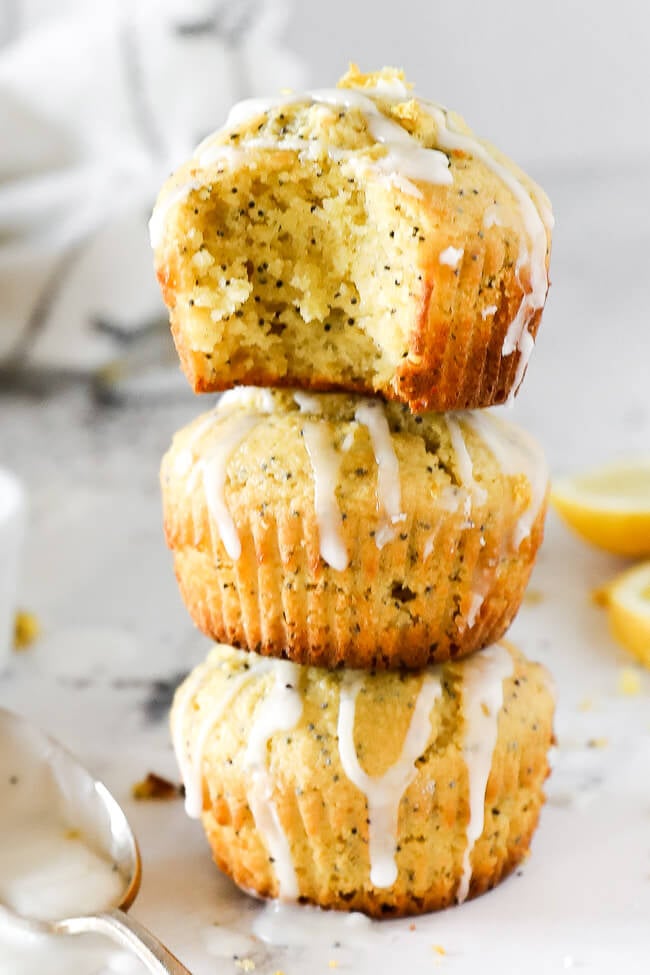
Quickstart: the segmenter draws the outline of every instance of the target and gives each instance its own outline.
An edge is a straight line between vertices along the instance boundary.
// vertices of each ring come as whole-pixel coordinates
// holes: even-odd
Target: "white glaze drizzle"
[[[423,196],[418,187],[412,184],[411,179],[439,185],[451,185],[453,180],[447,156],[438,150],[425,148],[404,128],[380,111],[374,102],[366,96],[349,90],[345,91],[345,98],[341,100],[339,90],[332,90],[335,96],[334,105],[343,103],[346,108],[359,108],[365,116],[370,132],[375,140],[384,146],[387,151],[385,156],[373,162],[373,167],[383,173],[401,189],[418,197]]]
[[[185,486],[185,494],[193,491],[199,478],[203,480],[204,492],[208,509],[226,549],[231,558],[236,559],[241,555],[241,546],[237,530],[226,504],[224,493],[227,466],[231,456],[264,415],[274,413],[276,405],[270,389],[243,386],[234,388],[222,394],[216,407],[195,425],[187,440],[185,447],[177,454],[174,465],[175,474],[182,477],[188,475]],[[193,449],[194,444],[211,428],[217,436],[211,450],[203,460],[196,462]]]
[[[418,197],[423,194],[410,180],[449,186],[453,181],[447,156],[438,149],[427,149],[403,127],[383,113],[370,95],[354,89],[322,89],[313,91],[269,99],[248,99],[232,107],[226,123],[226,129],[231,129],[247,123],[275,108],[303,103],[315,105],[327,105],[333,108],[357,109],[364,115],[371,136],[386,149],[386,154],[378,159],[368,160],[368,167],[379,172],[406,192]],[[314,148],[293,137],[269,141],[255,138],[244,141],[241,148],[251,147],[299,150],[303,156],[314,152]],[[197,151],[197,161],[200,166],[210,166],[219,155],[217,146],[213,146],[212,137],[201,145]],[[360,160],[363,150],[332,150],[328,151],[332,157],[351,161]],[[385,89],[378,97],[390,97],[393,93],[403,96],[404,88]]]
[[[276,407],[275,400],[270,390],[265,388],[242,386],[233,388],[222,394],[214,411],[206,419],[206,428],[212,424],[217,436],[212,449],[198,467],[202,475],[205,497],[208,510],[228,554],[232,559],[237,560],[241,554],[241,544],[236,526],[228,508],[224,494],[227,466],[232,455],[260,421],[261,417],[273,413]],[[199,424],[195,436],[200,436],[204,431]]]
[[[447,512],[452,513],[456,513],[464,502],[466,491],[457,486],[445,485],[436,501],[438,507]]]
[[[275,412],[276,406],[274,396],[270,389],[264,387],[246,386],[239,386],[228,390],[221,394],[219,401],[216,407],[216,413],[221,416],[229,414],[237,410],[248,410],[267,415]]]
[[[212,144],[212,140],[224,130],[228,130],[245,125],[275,108],[282,106],[289,106],[311,101],[309,93],[286,93],[280,96],[261,98],[248,98],[235,103],[230,109],[224,127],[205,139],[199,146],[196,153],[199,157],[199,163],[203,166],[202,153]]]
[[[399,465],[385,411],[383,405],[375,401],[367,400],[357,407],[355,414],[356,420],[367,428],[370,437],[377,466],[377,508],[380,522],[375,534],[376,547],[380,549],[389,541],[393,540],[396,534],[395,525],[406,520],[406,515],[402,510],[402,502]]]
[[[362,90],[365,94],[393,101],[400,101],[407,100],[412,96],[411,89],[402,81],[398,78],[393,78],[389,81],[382,77],[379,77],[375,86],[371,87],[364,87]]]
[[[173,467],[174,473],[181,478],[186,476],[191,470],[194,464],[194,456],[192,450],[185,448],[177,453]]]
[[[342,452],[347,453],[350,451],[354,443],[354,431],[350,429],[346,434],[341,444],[341,448]]]
[[[186,495],[191,494],[195,489],[199,481],[202,477],[202,465],[199,463],[195,463],[191,469],[185,483],[185,491]],[[195,525],[195,534],[197,542],[200,537],[200,525],[197,521]]]
[[[423,550],[423,558],[425,562],[428,559],[434,550],[436,541],[442,524],[442,518],[439,519],[435,529],[430,533],[425,542]]]
[[[387,151],[385,156],[373,162],[373,166],[388,176],[394,175],[440,185],[451,185],[453,180],[447,156],[438,149],[427,149],[398,123],[383,113],[372,99],[358,91],[350,89],[322,89],[310,93],[311,99],[315,102],[348,109],[357,109],[364,114],[371,134],[375,140],[384,146]],[[418,189],[416,195],[421,195]]]
[[[513,545],[517,551],[523,540],[529,536],[545,498],[548,484],[548,468],[542,451],[533,438],[520,428],[510,427],[491,415],[484,415],[477,411],[463,414],[464,421],[473,429],[492,453],[504,474],[510,476],[525,475],[530,483],[531,491],[530,502],[518,520],[513,535]]]
[[[458,150],[466,152],[482,161],[501,181],[514,196],[519,206],[529,246],[521,242],[516,268],[518,279],[523,267],[529,266],[531,290],[525,292],[515,317],[509,326],[502,348],[503,355],[507,356],[518,350],[520,355],[516,376],[509,399],[513,399],[520,385],[534,345],[534,340],[528,329],[528,325],[536,311],[543,307],[548,289],[548,276],[546,265],[548,206],[542,209],[511,170],[497,160],[475,137],[449,127],[449,116],[440,108],[428,102],[422,103],[432,116],[438,127],[437,139],[442,148],[449,151]]]
[[[241,543],[237,529],[227,504],[224,493],[227,467],[231,456],[259,422],[260,415],[243,415],[239,413],[223,417],[218,425],[218,438],[209,455],[201,463],[206,503],[211,517],[228,554],[234,560],[240,559],[241,551]]]
[[[515,377],[506,401],[506,405],[512,405],[515,396],[523,380],[526,369],[534,348],[535,340],[533,336],[527,329],[528,319],[522,318],[521,331],[516,332],[518,336],[515,346],[512,351],[516,348],[519,352],[519,359],[516,370]],[[520,318],[522,304],[514,321],[518,328],[517,318]],[[512,323],[509,328],[509,332],[513,329]]]
[[[187,679],[174,706],[171,732],[173,745],[186,793],[186,811],[191,818],[199,818],[203,810],[202,768],[205,750],[209,737],[236,696],[251,679],[273,671],[275,680],[272,689],[259,708],[249,734],[243,763],[251,778],[247,797],[256,826],[272,858],[282,898],[295,899],[298,895],[298,887],[289,846],[273,800],[273,781],[269,771],[267,749],[269,740],[276,732],[292,730],[300,719],[304,706],[299,688],[301,668],[291,662],[257,657],[247,669],[234,673],[224,688],[217,704],[203,716],[198,727],[189,737],[193,744],[192,748],[188,747],[185,727],[192,704],[209,671],[202,666]]]
[[[439,263],[450,267],[453,269],[457,268],[464,254],[464,248],[456,248],[450,245],[439,254]]]
[[[191,192],[201,189],[202,183],[195,180],[186,182],[172,189],[158,201],[151,215],[148,226],[150,242],[151,247],[155,250],[162,243],[166,218],[169,212],[174,206],[187,198]]]
[[[319,398],[315,395],[296,390],[293,394],[294,400],[298,406],[301,413],[320,415],[322,411],[322,407]]]
[[[170,729],[172,744],[181,776],[181,780],[186,789],[186,809],[189,813],[188,805],[194,810],[197,804],[194,797],[188,803],[187,798],[189,791],[193,791],[194,796],[200,791],[202,792],[202,786],[197,787],[195,783],[195,771],[193,757],[188,746],[188,738],[185,727],[192,704],[205,678],[206,671],[204,667],[199,667],[188,676],[176,695],[170,721]]]
[[[501,210],[498,204],[495,203],[485,209],[483,217],[483,224],[486,229],[488,229],[493,226],[503,226],[503,222]]]
[[[417,773],[416,761],[423,753],[431,735],[431,712],[442,691],[439,672],[430,668],[424,677],[413,712],[410,725],[398,761],[380,777],[371,777],[361,767],[354,742],[354,729],[357,697],[363,685],[364,675],[351,670],[342,676],[337,730],[341,763],[347,777],[365,796],[368,810],[369,830],[370,881],[376,888],[390,888],[397,878],[397,867],[395,859],[400,801]]]
[[[205,750],[210,734],[221,719],[226,709],[246,683],[271,669],[272,661],[262,658],[247,669],[230,678],[216,707],[209,710],[202,720],[193,737],[193,749],[184,765],[183,781],[185,788],[185,808],[189,818],[199,819],[203,810],[203,762]]]
[[[551,208],[544,195],[537,186],[533,186],[531,191],[542,219],[546,227],[550,231],[552,231],[555,225],[555,218]]]
[[[342,518],[336,495],[336,488],[341,459],[332,443],[328,424],[316,422],[305,422],[303,429],[304,441],[311,464],[314,477],[314,503],[319,532],[320,551],[322,558],[333,568],[341,572],[347,568],[349,558],[342,532]]]
[[[464,902],[468,894],[472,875],[471,854],[484,829],[484,812],[486,789],[492,765],[493,754],[498,735],[498,720],[503,702],[503,683],[513,672],[513,661],[509,653],[503,645],[496,644],[463,661],[462,706],[465,726],[463,752],[468,772],[469,816],[466,833],[466,845],[463,858],[463,870],[456,897],[459,904]]]
[[[546,269],[547,231],[554,223],[550,209],[537,192],[529,192],[511,170],[496,159],[478,139],[451,126],[448,113],[439,106],[411,94],[402,83],[391,82],[366,90],[342,89],[325,89],[269,99],[248,99],[232,107],[226,123],[226,129],[249,122],[274,108],[302,103],[358,109],[363,113],[372,137],[386,148],[386,155],[377,160],[368,161],[367,166],[378,171],[405,192],[421,198],[422,193],[412,180],[448,186],[454,181],[445,151],[461,151],[479,159],[495,174],[512,194],[519,206],[528,243],[521,243],[516,268],[518,280],[524,267],[529,266],[531,290],[525,292],[515,317],[510,324],[502,346],[502,354],[506,356],[519,351],[519,361],[509,400],[513,399],[520,385],[534,345],[528,326],[535,312],[543,307],[548,287],[548,274]],[[426,149],[397,122],[383,113],[371,95],[396,103],[413,98],[436,122],[439,149]],[[264,148],[288,148],[306,155],[313,154],[314,146],[301,146],[301,140],[289,139],[268,140],[249,139],[242,145]],[[214,145],[214,136],[204,141],[196,152],[199,166],[209,166],[219,159],[221,151],[241,151],[228,146]],[[331,150],[331,157],[360,163],[359,151]],[[486,227],[501,223],[497,206],[486,209],[484,220]]]
[[[489,305],[481,310],[481,318],[484,320],[489,317],[495,314],[498,309],[498,305]]]
[[[223,163],[234,166],[241,162],[246,154],[240,149],[231,145],[221,144],[214,143],[214,136],[209,136],[195,149],[195,154],[199,159],[201,167],[211,167],[219,163]]]
[[[196,470],[194,453],[192,448],[208,429],[212,427],[217,420],[218,414],[216,408],[194,425],[192,430],[188,437],[184,448],[177,454],[174,465],[174,471],[178,476],[183,477],[190,473],[193,469]],[[189,482],[186,486],[186,492],[190,492],[191,488]]]
[[[469,609],[466,617],[467,625],[467,629],[472,629],[475,624],[477,618],[485,599],[485,595],[479,592],[474,592],[472,595]]]
[[[272,859],[279,888],[279,898],[293,900],[298,898],[299,888],[288,840],[281,824],[273,798],[273,781],[268,768],[268,756],[267,752],[269,739],[276,733],[293,729],[302,716],[303,702],[299,687],[301,670],[297,665],[287,661],[274,661],[275,681],[272,690],[259,709],[249,733],[248,743],[244,758],[244,766],[250,771],[251,781],[248,792],[248,801],[258,830]]]
[[[435,500],[435,505],[440,511],[455,514],[463,503],[466,514],[471,506],[471,498],[468,492],[461,488],[445,485],[439,495]],[[441,528],[447,519],[441,514],[434,529],[426,539],[423,550],[423,557],[425,561],[432,553]]]
[[[473,465],[466,444],[459,421],[449,414],[444,414],[445,421],[450,435],[452,445],[455,455],[458,475],[462,485],[468,489],[471,495],[479,504],[483,504],[487,498],[487,492],[475,480],[473,474]],[[466,504],[466,515],[470,515],[468,508]],[[471,506],[471,496],[468,500]]]
[[[472,591],[463,629],[470,630],[475,625],[484,603],[495,584],[498,572],[499,560],[492,557],[477,560],[472,576]],[[480,540],[480,545],[483,549],[486,544],[485,536],[481,533]],[[459,627],[463,625],[461,615],[459,621]]]

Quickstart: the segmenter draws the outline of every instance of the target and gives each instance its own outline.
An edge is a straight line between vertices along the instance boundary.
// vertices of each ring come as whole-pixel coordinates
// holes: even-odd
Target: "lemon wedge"
[[[573,530],[587,541],[614,554],[636,557],[650,556],[650,457],[620,461],[576,475],[558,479],[552,486],[551,501],[560,515]]]
[[[607,608],[610,628],[615,639],[644,665],[650,668],[650,560],[623,572],[607,585],[597,591],[597,602]]]

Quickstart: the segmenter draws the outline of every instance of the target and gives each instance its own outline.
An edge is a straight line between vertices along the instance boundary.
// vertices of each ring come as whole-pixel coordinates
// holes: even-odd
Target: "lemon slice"
[[[612,553],[627,556],[650,556],[650,456],[614,463],[576,475],[556,480],[552,487],[551,500],[557,511],[574,531],[589,542]]]
[[[610,629],[616,640],[645,666],[650,667],[650,560],[621,574],[605,587],[598,590],[598,602],[607,607]]]

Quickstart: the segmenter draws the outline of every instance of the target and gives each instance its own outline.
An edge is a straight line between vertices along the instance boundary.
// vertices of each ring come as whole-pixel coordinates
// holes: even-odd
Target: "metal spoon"
[[[111,862],[124,882],[118,904],[100,912],[70,917],[41,920],[20,914],[4,903],[0,892],[0,916],[31,934],[71,934],[100,933],[132,951],[154,975],[192,975],[146,928],[125,913],[134,901],[141,883],[141,860],[136,840],[122,809],[104,785],[95,779],[65,748],[21,717],[0,707],[0,789],[9,789],[17,771],[47,815],[54,806],[63,825],[77,830],[91,848]],[[5,802],[0,791],[0,808]]]

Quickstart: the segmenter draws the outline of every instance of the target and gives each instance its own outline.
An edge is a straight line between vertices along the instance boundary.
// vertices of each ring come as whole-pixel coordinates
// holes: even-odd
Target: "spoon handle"
[[[157,938],[135,919],[118,908],[95,915],[68,919],[57,924],[58,931],[71,934],[96,933],[105,935],[123,947],[128,948],[147,968],[154,975],[191,975],[191,973]]]

